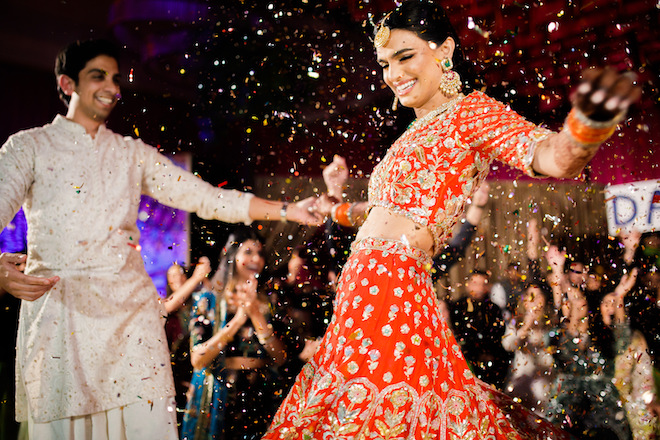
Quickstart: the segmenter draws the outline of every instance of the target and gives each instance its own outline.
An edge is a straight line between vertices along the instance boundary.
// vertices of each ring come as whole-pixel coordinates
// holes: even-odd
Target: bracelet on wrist
[[[289,205],[289,203],[284,201],[280,209],[280,221],[284,223],[288,222],[287,221],[287,209]]]
[[[333,220],[342,226],[348,227],[352,227],[353,225],[348,216],[348,211],[350,207],[350,204],[346,202],[334,205],[331,211],[331,216]]]
[[[355,220],[353,216],[353,212],[357,203],[358,202],[352,202],[346,212],[347,219],[349,223],[351,226],[355,226]]]
[[[611,136],[615,132],[617,124],[624,118],[625,113],[621,113],[614,118],[608,121],[595,121],[589,118],[585,115],[577,108],[573,108],[567,116],[562,130],[570,136],[578,146],[584,149],[589,149],[597,147]]]
[[[259,342],[262,346],[264,346],[269,343],[267,342],[270,340],[273,338],[274,338],[274,332],[272,331],[266,336],[262,336],[258,334],[257,333],[257,338]]]
[[[340,202],[333,204],[332,208],[331,206],[330,216],[333,221],[337,222],[337,220],[336,216],[337,210],[341,204]]]

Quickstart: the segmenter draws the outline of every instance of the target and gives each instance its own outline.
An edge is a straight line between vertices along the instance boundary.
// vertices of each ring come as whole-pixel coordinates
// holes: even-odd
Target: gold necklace
[[[460,94],[431,111],[424,116],[413,121],[408,128],[408,130],[415,130],[429,121],[453,108],[453,107],[466,96],[461,93]]]

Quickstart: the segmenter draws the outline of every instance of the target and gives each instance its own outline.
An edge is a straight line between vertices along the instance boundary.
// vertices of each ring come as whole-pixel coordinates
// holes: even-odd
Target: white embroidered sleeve
[[[174,164],[170,159],[160,153],[154,148],[149,146],[138,140],[131,139],[141,151],[142,158],[140,166],[144,166],[143,179],[143,193],[154,198],[160,202],[172,207],[196,213],[200,217],[206,219],[214,219],[229,223],[236,223],[241,222],[249,225],[252,221],[249,215],[249,207],[253,194],[239,191],[217,188],[191,173]]]

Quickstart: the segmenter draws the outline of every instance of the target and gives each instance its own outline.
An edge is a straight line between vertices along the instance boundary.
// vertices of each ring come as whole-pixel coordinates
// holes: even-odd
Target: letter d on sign
[[[637,214],[637,208],[635,200],[627,196],[619,195],[612,200],[614,212],[614,219],[617,226],[623,226],[629,223],[635,219]]]
[[[617,235],[623,230],[635,229],[641,233],[660,230],[660,179],[656,179],[609,186],[605,188],[605,196],[608,231],[610,235]]]

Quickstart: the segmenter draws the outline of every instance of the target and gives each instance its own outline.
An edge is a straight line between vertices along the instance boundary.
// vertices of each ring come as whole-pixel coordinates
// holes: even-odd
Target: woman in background
[[[549,333],[555,323],[553,317],[551,295],[548,287],[542,281],[532,280],[527,286],[520,299],[513,319],[508,322],[506,331],[502,340],[502,344],[506,350],[515,353],[505,388],[506,393],[515,398],[523,405],[541,416],[545,415],[546,406],[549,400],[554,360],[550,346],[550,337]]]
[[[168,268],[167,275],[166,297],[163,303],[167,316],[165,324],[165,329],[169,347],[176,395],[175,399],[177,408],[177,418],[179,425],[182,421],[183,415],[187,402],[187,393],[192,375],[192,366],[190,360],[190,333],[189,329],[191,305],[188,301],[191,296],[202,284],[208,282],[208,276],[211,271],[210,260],[206,257],[201,257],[189,279],[183,267],[177,263],[173,264]]]
[[[194,370],[186,412],[182,427],[182,440],[239,439],[246,440],[260,438],[266,429],[274,411],[274,393],[277,389],[277,376],[274,372],[274,367],[283,363],[285,359],[284,347],[277,332],[278,326],[272,321],[268,302],[258,291],[258,278],[264,268],[263,246],[260,239],[252,229],[247,227],[237,229],[231,234],[223,250],[218,269],[211,281],[212,290],[199,293],[194,296],[191,339],[191,360]]]
[[[552,389],[548,413],[551,418],[577,436],[598,437],[602,439],[637,440],[654,438],[653,434],[655,418],[645,405],[653,400],[653,382],[650,356],[641,354],[646,345],[640,332],[632,332],[625,312],[623,300],[635,284],[637,273],[636,269],[629,275],[625,275],[614,291],[602,296],[595,313],[589,313],[588,302],[584,296],[567,301],[568,313],[558,334],[556,357],[557,374]]]

